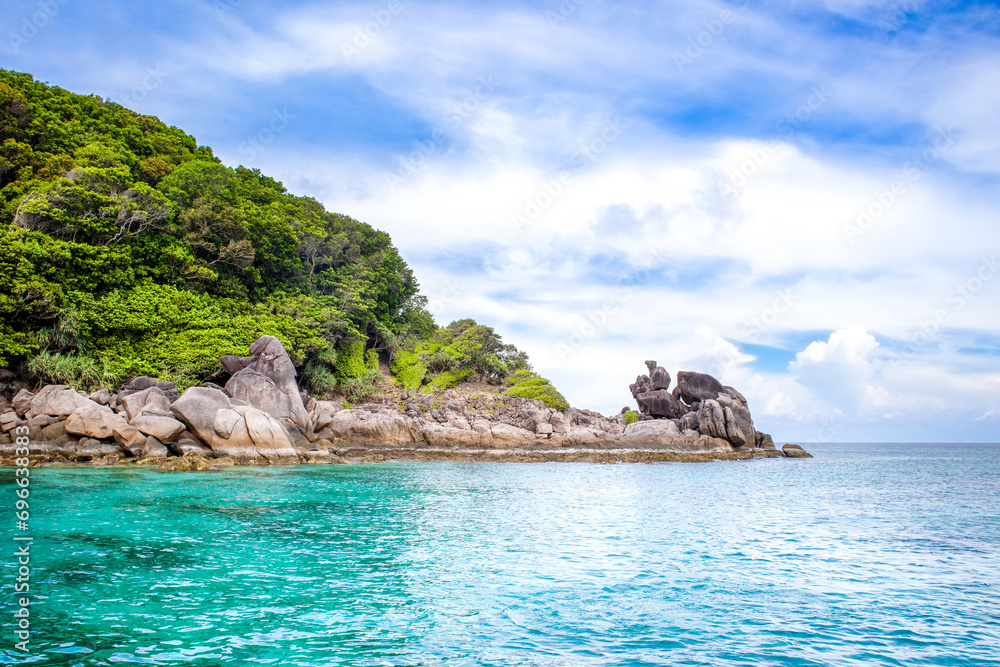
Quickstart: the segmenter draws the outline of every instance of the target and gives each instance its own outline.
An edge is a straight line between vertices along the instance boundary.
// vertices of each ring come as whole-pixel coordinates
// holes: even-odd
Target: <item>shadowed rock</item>
[[[686,411],[674,397],[669,392],[664,389],[639,394],[635,397],[640,410],[643,414],[647,414],[655,418],[661,418],[672,419],[682,417]]]
[[[688,371],[679,371],[677,377],[677,386],[681,400],[690,405],[694,403],[708,399],[716,399],[720,393],[724,393],[724,389],[720,382],[710,375]]]
[[[662,366],[658,366],[656,361],[647,360],[645,363],[649,370],[650,386],[650,391],[668,390],[671,382],[671,378],[668,372]]]

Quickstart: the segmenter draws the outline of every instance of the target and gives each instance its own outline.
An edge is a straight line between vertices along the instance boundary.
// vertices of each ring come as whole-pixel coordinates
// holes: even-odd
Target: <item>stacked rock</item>
[[[671,378],[668,372],[654,360],[646,360],[648,374],[637,376],[635,383],[628,385],[644,419],[668,419],[676,422],[680,431],[690,430],[726,440],[736,447],[745,446],[771,450],[775,447],[770,435],[756,431],[745,397],[734,388],[723,385],[711,375],[688,371],[680,371],[677,376],[677,385],[670,391]]]

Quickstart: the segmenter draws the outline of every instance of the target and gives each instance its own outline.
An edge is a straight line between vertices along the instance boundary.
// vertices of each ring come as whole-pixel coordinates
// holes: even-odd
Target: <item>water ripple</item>
[[[237,469],[204,476],[107,469],[38,471],[33,488],[34,652],[30,659],[9,649],[0,654],[2,664],[294,665],[411,666],[880,665],[1000,665],[1000,448],[993,446],[814,446],[815,460],[650,465],[409,463],[365,466]],[[6,559],[4,583],[11,581],[12,564]]]

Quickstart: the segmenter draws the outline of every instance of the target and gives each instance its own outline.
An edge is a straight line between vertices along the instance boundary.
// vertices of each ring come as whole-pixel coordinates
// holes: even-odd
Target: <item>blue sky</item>
[[[653,357],[668,369],[709,371],[747,394],[757,425],[780,440],[998,441],[1000,436],[1000,68],[1000,9],[996,3],[898,2],[596,2],[291,2],[167,0],[157,3],[7,0],[0,30],[0,65],[77,92],[98,94],[180,126],[228,163],[259,167],[291,189],[389,232],[415,272],[439,322],[473,316],[528,351],[537,370],[553,380],[574,405],[613,413],[631,401],[626,387]]]

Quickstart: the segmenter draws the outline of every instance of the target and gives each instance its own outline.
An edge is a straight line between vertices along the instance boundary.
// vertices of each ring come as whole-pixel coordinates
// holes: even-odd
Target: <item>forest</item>
[[[387,234],[349,216],[328,211],[314,198],[292,195],[278,181],[249,166],[228,167],[184,131],[94,95],[79,95],[35,80],[30,75],[0,69],[0,372],[8,389],[23,384],[64,383],[83,390],[116,385],[139,374],[174,381],[181,390],[219,374],[219,356],[244,353],[257,337],[267,334],[280,338],[296,365],[302,386],[316,396],[361,399],[389,379],[406,389],[442,390],[464,382],[487,382],[511,394],[540,399],[553,407],[569,407],[553,386],[532,372],[526,353],[504,342],[493,329],[466,318],[439,328],[428,311],[416,279]]]

